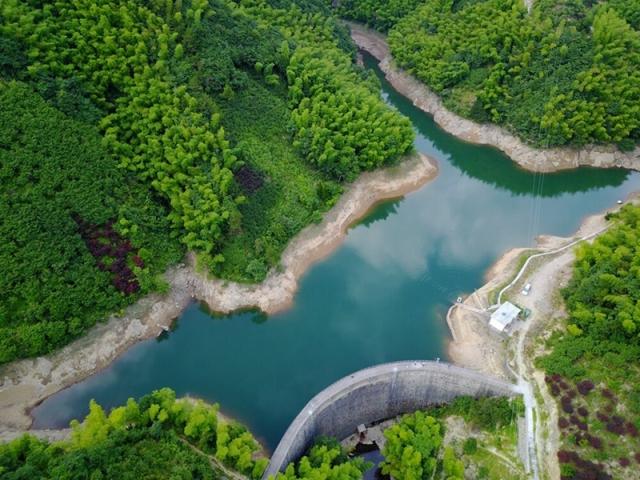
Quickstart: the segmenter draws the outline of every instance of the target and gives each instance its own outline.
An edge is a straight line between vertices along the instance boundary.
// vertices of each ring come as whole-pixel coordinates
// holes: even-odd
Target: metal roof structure
[[[510,325],[513,320],[517,318],[521,311],[518,307],[507,301],[501,304],[499,308],[492,314],[490,320],[489,325],[497,330],[501,332],[504,331],[507,326]]]

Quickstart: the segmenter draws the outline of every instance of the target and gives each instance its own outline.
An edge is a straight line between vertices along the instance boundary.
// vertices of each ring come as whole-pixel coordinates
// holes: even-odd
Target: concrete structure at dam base
[[[341,379],[315,396],[296,417],[283,436],[272,457],[263,479],[282,471],[289,463],[300,458],[312,444],[315,438],[322,435],[342,439],[353,433],[360,424],[367,425],[402,414],[426,408],[431,405],[449,402],[459,396],[512,396],[520,394],[516,386],[477,372],[442,362],[424,361],[404,361],[384,364],[361,370]]]

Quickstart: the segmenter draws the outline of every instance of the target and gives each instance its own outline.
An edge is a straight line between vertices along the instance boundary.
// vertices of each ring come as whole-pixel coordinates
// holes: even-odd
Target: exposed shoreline
[[[380,68],[394,89],[413,102],[416,107],[433,116],[436,123],[446,131],[460,139],[473,143],[493,146],[501,150],[522,167],[532,171],[547,172],[576,168],[580,166],[590,166],[602,168],[617,167],[640,170],[640,146],[631,152],[622,152],[613,146],[594,145],[578,149],[563,147],[548,149],[538,149],[528,145],[507,130],[494,124],[480,124],[464,118],[446,109],[438,96],[422,83],[396,66],[389,49],[385,36],[360,24],[347,22],[351,30],[351,36],[358,47],[374,56],[380,63]]]
[[[499,334],[489,327],[488,318],[463,308],[456,308],[447,320],[453,337],[448,346],[448,353],[453,363],[506,379],[513,378],[513,371],[519,371],[520,379],[525,378],[539,395],[539,406],[546,414],[546,420],[537,415],[535,419],[534,440],[537,445],[538,462],[552,478],[559,478],[560,472],[556,454],[559,441],[557,402],[548,394],[544,373],[535,367],[534,362],[540,345],[535,342],[539,339],[546,337],[555,324],[566,316],[559,295],[560,290],[571,279],[576,248],[569,248],[554,253],[559,249],[577,239],[591,236],[589,242],[606,230],[606,214],[618,210],[621,206],[615,206],[600,213],[585,218],[572,237],[538,236],[535,252],[530,249],[517,248],[507,251],[488,269],[484,284],[464,300],[463,305],[484,309],[495,301],[494,292],[510,282],[522,266],[521,255],[528,250],[530,254],[550,252],[548,256],[537,258],[533,261],[523,276],[507,293],[506,298],[521,307],[531,309],[531,314],[525,322],[515,321],[515,332],[510,336]],[[533,285],[529,295],[521,295],[521,288],[526,283]],[[637,203],[638,194],[631,194],[626,201]]]
[[[456,308],[448,319],[449,327],[452,337],[448,345],[448,353],[453,363],[505,379],[512,377],[507,366],[508,356],[508,337],[493,331],[488,324],[488,320],[477,313],[463,308]],[[462,305],[484,310],[494,302],[495,292],[513,278],[521,266],[521,255],[528,253],[540,253],[549,252],[570,243],[577,238],[593,234],[606,225],[605,214],[618,210],[617,206],[597,214],[586,217],[576,232],[571,237],[562,237],[542,235],[537,238],[537,245],[533,248],[512,248],[499,257],[485,274],[485,283],[465,298]],[[523,277],[509,291],[507,297],[522,306],[531,308],[533,312],[531,320],[534,324],[538,319],[537,312],[549,313],[551,309],[541,299],[541,292],[552,293],[559,283],[566,281],[568,275],[563,275],[561,279],[556,278],[556,273],[567,270],[572,264],[575,249],[568,249],[561,252],[550,255],[543,260],[539,260],[529,268]],[[520,287],[526,283],[532,283],[535,291],[529,296],[520,295]],[[549,278],[540,279],[540,271]]]
[[[179,265],[168,270],[165,276],[170,285],[170,292],[163,296],[155,294],[144,298],[128,308],[123,317],[113,317],[91,329],[87,334],[58,351],[39,358],[22,360],[0,367],[0,439],[28,429],[33,422],[29,414],[31,409],[53,394],[105,368],[123,352],[139,341],[154,337],[171,324],[193,299],[205,302],[211,310],[222,313],[249,308],[258,308],[269,315],[284,310],[292,305],[300,277],[315,263],[328,255],[344,240],[348,228],[379,202],[402,196],[417,189],[436,177],[438,169],[436,161],[419,152],[390,168],[362,174],[344,193],[334,207],[325,214],[321,223],[306,227],[289,244],[283,253],[279,269],[273,269],[261,284],[247,285],[206,277],[195,271],[193,256],[188,256],[188,265]]]
[[[208,278],[195,271],[193,257],[189,255],[187,264],[171,268],[165,275],[171,286],[166,296],[154,295],[146,297],[127,309],[125,315],[96,326],[86,335],[57,352],[43,357],[15,362],[0,368],[0,439],[6,439],[29,428],[31,424],[30,409],[55,393],[105,368],[121,354],[137,342],[154,337],[172,322],[193,299],[204,301],[212,311],[223,313],[249,308],[257,308],[268,314],[279,313],[292,305],[300,277],[315,263],[330,254],[343,240],[349,227],[379,202],[401,196],[417,189],[437,175],[436,162],[421,153],[399,165],[388,169],[363,174],[342,196],[339,201],[324,217],[320,224],[308,226],[290,242],[283,254],[279,271],[272,271],[264,282],[255,286]],[[433,115],[436,122],[445,130],[461,139],[474,143],[492,145],[502,150],[521,166],[529,170],[549,172],[586,165],[598,167],[621,167],[640,170],[640,149],[625,154],[613,148],[597,146],[581,150],[564,148],[540,150],[526,145],[507,131],[494,125],[481,125],[460,117],[444,108],[439,98],[424,85],[394,66],[384,36],[358,25],[351,24],[353,41],[380,61],[380,67],[393,87],[422,110]],[[501,378],[510,378],[507,368],[508,346],[501,336],[495,334],[474,314],[456,309],[449,322],[453,338],[448,347],[450,358],[458,365],[470,367]],[[487,273],[487,282],[464,302],[486,308],[486,296],[512,274],[524,249],[513,249],[501,256]],[[539,249],[552,249],[560,242],[570,240],[556,237],[544,237]],[[47,430],[41,434],[57,438],[64,430]],[[596,217],[585,220],[580,232]]]

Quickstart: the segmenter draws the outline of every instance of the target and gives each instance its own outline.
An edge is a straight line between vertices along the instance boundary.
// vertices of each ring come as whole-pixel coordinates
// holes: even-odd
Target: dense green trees
[[[5,29],[29,46],[28,55],[31,60],[28,71],[32,77],[47,75],[55,77],[79,79],[96,103],[111,112],[100,123],[107,148],[119,159],[121,166],[136,172],[169,200],[172,208],[170,218],[187,247],[210,253],[217,247],[227,223],[235,211],[235,200],[229,192],[233,176],[230,169],[235,161],[216,119],[209,121],[196,111],[196,100],[189,95],[185,86],[178,86],[171,82],[168,62],[183,55],[183,48],[178,42],[180,28],[172,29],[164,19],[149,9],[127,0],[91,2],[84,0],[59,0],[41,9],[34,9],[18,1],[8,3],[1,12],[7,21]],[[188,7],[184,16],[197,25],[210,10],[203,11],[199,2]],[[182,23],[183,14],[181,10],[171,16],[171,23]]]
[[[160,478],[183,479],[213,479],[222,477],[206,456],[212,456],[226,465],[254,479],[260,478],[268,460],[256,459],[258,444],[243,426],[217,419],[217,407],[189,399],[177,399],[170,389],[162,389],[144,397],[137,402],[130,398],[126,405],[113,409],[108,415],[93,401],[90,406],[90,412],[82,423],[73,422],[71,440],[49,444],[28,435],[7,444],[0,445],[0,478],[10,480],[42,478],[55,480],[98,479],[156,479]]]
[[[352,58],[341,48],[340,37],[335,33],[341,30],[332,20],[317,12],[306,12],[293,2],[286,8],[275,8],[262,0],[239,1],[245,11],[269,25],[276,26],[297,45],[291,56],[286,72],[293,123],[295,127],[294,144],[304,158],[332,177],[341,180],[353,180],[360,171],[373,169],[391,162],[412,149],[413,135],[408,119],[387,108],[380,97],[377,86],[364,81],[353,65]]]
[[[578,337],[583,333],[604,341],[614,341],[640,345],[640,318],[638,310],[640,306],[640,286],[637,281],[640,271],[640,208],[633,206],[625,206],[614,218],[614,225],[591,245],[583,244],[576,250],[576,260],[572,280],[563,293],[569,312],[569,323],[575,327],[570,330]]]
[[[183,73],[171,68],[186,55],[182,41],[191,42],[203,20],[215,15],[208,2],[187,2],[181,6],[172,2],[153,2],[146,8],[128,0],[102,0],[96,3],[83,0],[60,0],[39,9],[17,0],[3,5],[4,31],[28,46],[29,73],[32,77],[47,76],[79,79],[96,103],[110,112],[100,123],[108,147],[124,167],[136,172],[169,200],[172,208],[170,218],[187,247],[215,254],[244,197],[234,195],[232,170],[236,161],[215,114],[208,118],[198,111],[197,102],[177,74]],[[273,21],[286,12],[296,25],[286,31],[298,45],[282,43],[277,64],[283,71],[292,54],[294,69],[287,71],[289,83],[299,88],[291,94],[298,147],[304,157],[336,177],[352,179],[361,169],[372,169],[410,150],[413,136],[408,122],[384,106],[376,91],[359,80],[347,55],[338,53],[337,40],[332,36],[335,29],[326,16],[318,12],[307,13],[291,3],[286,11],[273,8],[266,2],[242,2],[245,11],[265,22]],[[271,86],[280,82],[275,62],[264,63],[257,59],[253,66]],[[307,49],[312,47],[325,53],[334,52],[332,62],[314,62]],[[224,99],[233,93],[233,83],[225,82],[221,95]],[[321,77],[310,85],[303,83],[315,76]],[[321,81],[332,77],[330,86]],[[213,258],[221,262],[224,258],[218,254]],[[280,19],[275,25],[285,25]],[[97,23],[87,20],[99,18]]]
[[[49,444],[27,435],[7,445],[0,446],[0,477],[4,480],[26,480],[39,479],[43,480],[112,479],[156,479],[160,478],[210,480],[221,478],[210,466],[207,458],[196,453],[173,432],[158,430],[152,434],[146,430],[137,429],[116,431],[103,440],[82,448],[70,450],[58,444]]]
[[[381,31],[386,32],[392,27],[402,18],[413,11],[413,10],[425,0],[389,0],[385,1],[377,0],[343,0],[339,2],[333,2],[333,0],[327,0],[327,4],[331,4],[337,3],[337,10],[339,15],[368,25]]]
[[[401,422],[383,431],[386,441],[383,453],[385,460],[382,466],[383,473],[388,474],[394,477],[409,480],[418,480],[430,477],[437,467],[437,458],[443,438],[439,421],[423,412],[419,411],[413,414],[404,416]]]
[[[156,274],[181,257],[184,247],[197,251],[200,262],[215,274],[239,281],[260,281],[277,262],[289,239],[336,202],[343,180],[351,180],[361,171],[387,164],[411,148],[413,134],[407,120],[385,106],[374,83],[352,64],[353,48],[346,32],[330,14],[323,0],[296,3],[291,1],[157,0],[142,3],[131,0],[58,0],[47,3],[9,0],[0,4],[1,139],[3,232],[0,311],[0,362],[46,353],[79,335],[98,320],[130,303],[137,295],[161,288]],[[258,180],[250,189],[241,181],[248,176]]]
[[[291,100],[296,106],[291,116],[297,128],[294,145],[315,165],[332,176],[341,179],[353,180],[360,171],[374,169],[408,152],[412,147],[413,137],[408,119],[386,108],[372,89],[364,84],[358,84],[358,78],[350,62],[350,58],[338,49],[319,49],[316,45],[297,49],[291,60],[287,73],[291,86]]]
[[[166,210],[150,195],[144,185],[126,175],[101,145],[101,138],[95,128],[70,119],[49,105],[25,84],[0,80],[0,235],[0,289],[2,293],[0,304],[0,363],[27,356],[41,355],[65,344],[111,313],[132,302],[138,295],[130,295],[141,287],[140,293],[147,293],[163,286],[156,278],[169,264],[178,260],[183,252],[179,245],[170,239]],[[75,218],[97,225],[105,225],[116,219],[122,219],[115,227],[128,238],[120,268],[139,285],[128,292],[114,283],[115,269],[99,268],[97,252],[86,246]],[[95,246],[114,256],[122,245],[112,246],[105,229],[95,240],[105,246]],[[111,229],[110,237],[118,234]]]
[[[362,474],[369,468],[370,464],[365,463],[362,459],[358,458],[350,461],[340,445],[336,440],[326,439],[321,439],[309,450],[308,454],[304,456],[297,462],[289,464],[283,473],[278,473],[275,477],[270,477],[271,480],[327,480],[331,479],[350,480],[357,480],[362,478]]]
[[[580,475],[595,471],[610,474],[615,478],[630,478],[638,474],[631,471],[627,457],[629,451],[637,451],[640,446],[638,431],[640,412],[640,331],[638,323],[640,300],[640,206],[627,205],[611,218],[611,227],[590,244],[585,243],[577,248],[572,278],[562,293],[565,301],[568,317],[564,328],[555,332],[547,342],[548,352],[537,360],[538,365],[547,370],[546,380],[552,395],[558,399],[560,416],[558,424],[562,442],[558,457],[567,472],[572,471]],[[611,458],[625,459],[619,463],[609,462]],[[581,421],[576,423],[574,411],[580,415]]]
[[[633,148],[640,138],[640,94],[638,78],[640,70],[640,35],[637,30],[640,11],[634,0],[616,0],[608,2],[592,2],[581,0],[554,2],[543,0],[534,3],[532,12],[527,13],[523,2],[514,0],[459,1],[447,0],[428,0],[409,12],[390,29],[389,42],[394,56],[402,67],[406,68],[442,96],[446,106],[463,115],[482,122],[490,120],[507,127],[532,144],[544,147],[567,144],[616,143],[623,149]],[[339,9],[345,16],[363,20],[367,17],[370,24],[385,30],[386,24],[376,22],[376,12],[395,2],[344,2]]]
[[[587,375],[608,375],[613,380],[634,376],[640,359],[640,329],[638,323],[638,309],[640,305],[640,286],[638,279],[640,264],[640,208],[626,205],[614,218],[614,225],[591,244],[584,244],[577,249],[572,280],[563,292],[569,315],[566,334],[552,336],[552,349],[550,354],[540,359],[539,363],[550,374],[558,374],[578,381]],[[634,408],[640,413],[640,402],[633,401]],[[606,366],[600,363],[604,358],[607,367],[606,371],[599,371]]]
[[[445,447],[443,457],[443,472],[445,480],[464,480],[464,465],[463,461],[457,458],[455,451],[452,447]]]
[[[261,281],[271,267],[276,265],[290,238],[311,222],[319,220],[321,212],[332,206],[341,190],[339,183],[321,172],[302,157],[292,143],[292,120],[285,72],[294,46],[278,27],[240,9],[233,2],[228,6],[215,3],[216,15],[202,20],[189,39],[184,39],[185,57],[174,65],[176,71],[190,78],[190,92],[198,101],[199,108],[206,114],[220,115],[222,125],[238,160],[234,175],[239,191],[248,199],[237,208],[241,215],[230,220],[229,229],[219,252],[226,258],[223,263],[208,262],[214,272],[221,277],[243,281]]]
[[[614,9],[603,8],[596,11],[592,25],[593,59],[589,68],[578,73],[568,92],[552,95],[545,107],[545,112],[541,121],[541,127],[548,130],[551,136],[581,143],[588,141],[607,142],[621,142],[632,138],[637,139],[640,128],[640,34],[629,26],[617,13]]]

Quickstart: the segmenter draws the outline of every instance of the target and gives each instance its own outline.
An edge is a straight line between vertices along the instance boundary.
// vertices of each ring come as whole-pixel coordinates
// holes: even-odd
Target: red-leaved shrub
[[[577,384],[577,388],[580,393],[584,396],[591,392],[595,387],[595,386],[592,381],[587,379],[582,381]]]

